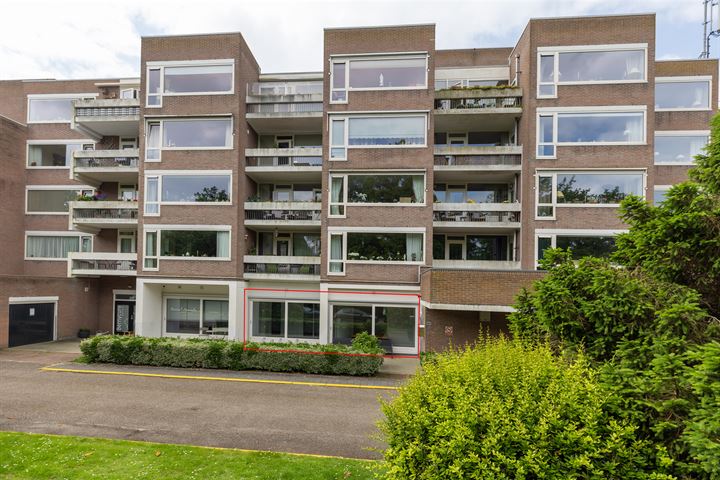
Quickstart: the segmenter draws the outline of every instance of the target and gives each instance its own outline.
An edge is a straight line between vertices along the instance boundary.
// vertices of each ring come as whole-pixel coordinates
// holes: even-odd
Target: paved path
[[[76,354],[25,350],[2,350],[0,354],[0,430],[63,434],[161,442],[342,456],[360,458],[378,458],[381,454],[370,449],[383,447],[379,441],[371,438],[377,431],[375,424],[380,418],[379,398],[390,398],[394,391],[264,383],[216,381],[41,371],[41,367],[51,364],[71,361]],[[86,366],[62,364],[63,367],[85,368]],[[172,369],[175,374],[184,370]]]

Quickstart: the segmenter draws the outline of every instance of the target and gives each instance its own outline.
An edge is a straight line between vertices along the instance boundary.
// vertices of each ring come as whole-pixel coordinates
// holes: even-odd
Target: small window
[[[345,259],[344,248],[344,235],[341,233],[330,233],[329,236],[330,241],[329,270],[329,274],[333,274],[340,275],[344,274]]]
[[[346,153],[346,119],[331,119],[331,154],[330,156],[332,160],[344,160],[347,158]]]
[[[347,103],[347,75],[346,70],[347,66],[346,62],[333,62],[331,75],[332,79],[331,92],[331,96],[330,103]]]
[[[161,145],[160,138],[161,126],[160,122],[149,122],[148,125],[146,139],[146,161],[160,161]]]
[[[120,98],[123,99],[133,99],[137,98],[138,90],[133,88],[128,88],[130,89],[121,89],[120,92]]]
[[[158,267],[157,241],[158,235],[156,231],[149,231],[145,233],[144,256],[145,257],[144,264],[144,270],[156,270]]]
[[[145,215],[157,215],[160,213],[159,200],[159,177],[155,176],[146,176],[146,182],[145,197],[144,201],[145,209]]]
[[[538,76],[539,80],[538,87],[538,97],[556,97],[555,64],[555,54],[549,55],[540,55],[540,61],[539,72]]]
[[[711,95],[710,94],[710,88],[711,80],[700,77],[696,79],[690,77],[679,79],[674,79],[671,77],[660,79],[656,79],[655,94],[655,107],[657,111],[668,110],[710,110]]]
[[[701,154],[709,141],[709,134],[677,131],[669,133],[665,132],[656,132],[655,137],[655,142],[654,161],[656,165],[666,164],[669,165],[690,165],[694,163],[695,156]]]
[[[161,73],[160,68],[152,68],[148,70],[147,87],[147,106],[152,107],[161,107]]]
[[[540,115],[538,118],[538,147],[537,156],[542,157],[553,158],[555,155],[554,115]]]

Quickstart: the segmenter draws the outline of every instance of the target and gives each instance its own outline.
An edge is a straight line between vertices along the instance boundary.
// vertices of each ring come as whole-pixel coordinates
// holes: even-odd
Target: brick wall
[[[507,314],[502,312],[491,312],[482,314],[485,320],[481,320],[481,313],[472,311],[457,311],[425,309],[425,320],[426,324],[425,335],[425,351],[442,351],[452,347],[461,347],[474,344],[481,335],[499,336],[501,334],[509,335],[507,319]]]
[[[545,273],[537,271],[488,271],[466,270],[434,269],[422,274],[422,298],[424,302],[442,304],[482,305],[513,306],[517,294],[524,288],[531,288],[532,282],[543,277]]]
[[[0,222],[3,226],[0,230],[0,242],[3,246],[4,253],[0,266],[0,274],[22,274],[24,269],[23,260],[23,248],[24,236],[22,227],[24,220],[25,172],[24,164],[25,154],[25,140],[27,133],[27,129],[24,125],[0,116],[0,162],[3,170],[0,176],[0,193],[3,199],[3,206],[0,210]]]

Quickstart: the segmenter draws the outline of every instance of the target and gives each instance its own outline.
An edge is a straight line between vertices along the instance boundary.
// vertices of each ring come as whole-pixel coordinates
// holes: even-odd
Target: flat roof
[[[365,29],[373,29],[396,28],[415,27],[419,27],[436,26],[436,23],[419,23],[417,24],[394,24],[374,26],[359,26],[337,27],[326,27],[323,29],[324,31],[331,30],[342,30]]]

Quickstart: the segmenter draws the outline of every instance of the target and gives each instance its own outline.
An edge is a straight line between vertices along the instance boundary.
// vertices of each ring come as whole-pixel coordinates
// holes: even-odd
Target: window
[[[165,203],[197,203],[230,202],[230,197],[231,179],[230,175],[208,175],[184,174],[182,175],[164,175],[160,177],[162,188],[161,202]]]
[[[292,233],[292,256],[319,256],[320,254],[321,242],[319,234],[305,233]]]
[[[258,196],[260,202],[321,202],[321,184],[274,184],[262,183],[258,185]]]
[[[711,94],[711,77],[656,77],[655,94],[655,107],[656,111],[688,110],[711,110]]]
[[[653,195],[653,205],[658,206],[665,201],[668,192],[671,186],[665,186],[655,185]]]
[[[227,335],[229,322],[229,300],[221,299],[177,298],[166,298],[166,314],[165,333],[172,334],[187,334],[191,335],[206,334]]]
[[[424,203],[425,199],[425,182],[424,175],[398,174],[384,174],[376,173],[371,175],[347,175],[347,198],[339,197],[344,203],[393,204],[401,204]],[[344,178],[340,176],[332,176],[333,182]],[[334,197],[331,203],[335,203]]]
[[[425,116],[410,116],[404,117],[399,116],[395,117],[350,117],[348,129],[348,146],[400,146],[425,145],[426,139]]]
[[[346,118],[337,119],[333,118],[331,121],[331,154],[330,156],[332,160],[342,160],[346,159],[346,134],[347,136],[346,127]]]
[[[416,55],[373,57],[333,60],[331,66],[331,103],[347,103],[348,91],[353,90],[414,89],[427,89],[427,55],[424,54],[420,56]]]
[[[121,89],[120,92],[120,98],[123,99],[133,99],[137,98],[138,90],[134,88],[129,88],[127,89]]]
[[[654,160],[655,164],[666,164],[671,165],[675,164],[686,165],[693,164],[695,156],[701,154],[703,149],[709,143],[709,132],[705,131],[701,132],[685,131],[675,131],[671,132],[655,132],[655,143]]]
[[[158,266],[157,244],[158,232],[154,231],[147,231],[145,235],[144,256],[145,257],[144,264],[144,270],[157,270]]]
[[[186,63],[178,62],[170,62],[164,65],[150,64],[147,73],[147,107],[161,107],[163,96],[184,95],[195,95],[232,94],[234,90],[234,60],[229,60],[220,60],[198,61]]]
[[[345,252],[344,244],[345,236],[341,233],[329,233],[330,243],[329,270],[329,274],[341,275],[344,274],[344,250]]]
[[[232,93],[233,89],[233,64],[227,65],[208,65],[164,67],[163,87],[163,94],[186,93]]]
[[[382,233],[346,232],[346,259],[350,261],[356,260],[363,261],[408,262],[422,262],[424,241],[422,233]]]
[[[71,123],[73,114],[73,101],[78,99],[95,98],[96,94],[77,94],[75,95],[28,95],[28,123]]]
[[[329,216],[337,216],[341,217],[345,215],[345,184],[346,176],[330,176],[330,183]]]
[[[511,200],[512,194],[512,187],[507,184],[481,184],[472,183],[468,184],[435,184],[434,189],[434,198],[436,202],[441,203],[502,203]]]
[[[536,236],[537,256],[538,263],[543,258],[546,251],[551,248],[557,248],[570,250],[574,261],[588,256],[602,258],[608,258],[615,250],[615,241],[617,232],[600,232],[584,231],[576,233],[572,232],[560,234],[549,234],[541,233]]]
[[[39,144],[33,143],[28,143],[27,162],[27,167],[32,168],[53,167],[62,168],[68,167],[72,164],[73,158],[73,152],[80,150],[94,149],[94,144],[90,143],[74,142],[70,143],[60,142],[55,143],[43,143]]]
[[[574,172],[540,173],[537,177],[536,192],[536,203],[537,207],[536,218],[541,219],[554,219],[554,208],[566,206],[586,206],[591,205],[616,207],[627,195],[644,196],[644,172],[589,172],[579,171]]]
[[[93,189],[85,189],[81,190],[75,189],[65,189],[61,188],[43,189],[37,189],[28,189],[26,201],[26,213],[31,214],[66,214],[69,210],[69,206],[68,202],[75,201],[79,195],[84,194],[92,195]]]
[[[619,83],[646,82],[646,58],[647,44],[632,45],[592,46],[559,47],[551,48],[541,47],[538,56],[538,97],[553,98],[557,96],[557,85]]]
[[[160,242],[160,257],[167,257],[213,258],[224,259],[230,259],[229,248],[229,231],[199,230],[159,230]]]
[[[59,234],[47,233],[27,233],[26,240],[25,258],[37,260],[65,260],[70,252],[92,252],[92,237],[88,235],[68,234]]]
[[[383,340],[387,340],[392,347],[393,353],[411,353],[416,349],[417,326],[417,314],[416,307],[409,306],[385,305],[339,304],[332,304],[332,333],[333,343],[350,344],[357,333],[366,332],[372,334]]]
[[[160,135],[161,127],[160,122],[149,122],[147,126],[146,143],[146,161],[160,161],[161,144],[160,139]]]
[[[197,149],[232,148],[232,134],[231,119],[227,118],[222,119],[197,119],[167,120],[162,123],[163,142],[161,146],[165,149]]]
[[[537,158],[555,158],[557,145],[620,145],[624,144],[637,145],[645,144],[645,111],[631,111],[631,107],[606,107],[615,110],[623,109],[628,111],[601,111],[602,107],[598,107],[597,111],[592,107],[588,107],[586,111],[577,111],[578,107],[569,107],[567,111],[548,112],[544,109],[539,109],[537,129]]]
[[[486,261],[506,261],[510,259],[512,247],[512,237],[493,235],[449,235],[437,234],[433,236],[433,258],[436,260],[463,260]]]
[[[145,215],[159,215],[160,211],[159,202],[159,176],[146,176],[145,201],[144,200],[145,210]]]
[[[319,339],[320,321],[320,308],[319,303],[310,303],[286,301],[252,301],[252,337],[272,337],[276,339],[292,339],[315,340]]]

